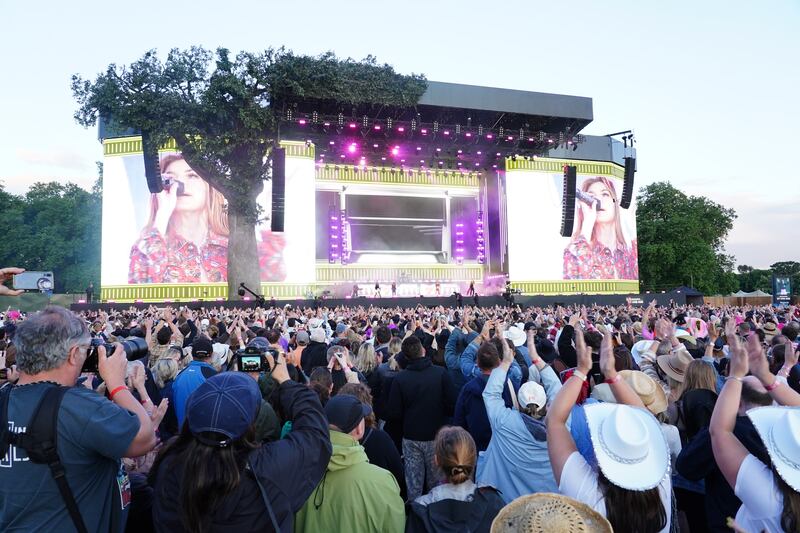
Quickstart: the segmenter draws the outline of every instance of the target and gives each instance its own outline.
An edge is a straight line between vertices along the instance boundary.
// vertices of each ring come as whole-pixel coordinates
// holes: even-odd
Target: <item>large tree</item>
[[[0,218],[4,223],[4,235],[0,242],[0,264],[17,266],[31,270],[49,270],[55,273],[55,293],[81,293],[90,282],[99,283],[100,253],[101,243],[98,222],[101,217],[101,195],[97,187],[90,193],[71,183],[48,182],[34,184],[25,195],[17,196],[5,192],[0,183]]]
[[[390,65],[379,65],[371,55],[362,61],[340,60],[332,52],[313,57],[296,55],[284,49],[271,49],[258,53],[241,52],[233,58],[227,49],[219,48],[215,54],[198,46],[185,50],[172,49],[163,63],[153,50],[125,68],[112,64],[92,82],[73,75],[72,89],[79,106],[74,118],[85,127],[94,126],[99,118],[111,119],[115,124],[145,133],[152,143],[162,143],[172,138],[191,168],[226,197],[229,223],[228,274],[229,297],[234,298],[239,281],[258,288],[259,276],[255,227],[259,217],[257,198],[270,174],[270,154],[279,139],[279,119],[272,103],[287,96],[312,98],[349,105],[368,104],[408,107],[416,104],[426,88],[425,77],[398,75]]]
[[[637,221],[640,278],[644,290],[662,290],[681,285],[690,285],[707,294],[727,293],[738,288],[738,282],[733,270],[733,258],[724,252],[724,242],[736,218],[735,212],[702,196],[688,196],[667,182],[657,182],[642,188],[638,196]]]

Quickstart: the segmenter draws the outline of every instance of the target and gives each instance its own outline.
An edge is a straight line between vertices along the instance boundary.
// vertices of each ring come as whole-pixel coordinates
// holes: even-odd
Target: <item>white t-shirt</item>
[[[585,460],[578,452],[573,452],[569,457],[563,467],[559,487],[559,491],[564,495],[586,504],[605,517],[607,517],[604,496],[598,485],[598,474]],[[671,479],[669,475],[665,475],[658,487],[660,498],[666,514],[667,522],[661,533],[669,533],[670,527],[672,510],[671,503]]]
[[[775,482],[772,471],[763,463],[753,455],[748,454],[741,465],[736,479],[735,494],[742,502],[735,518],[737,525],[746,531],[755,531],[782,532],[780,519],[783,508],[783,498]]]
[[[682,445],[678,428],[672,425],[662,423],[660,426],[667,443],[669,449],[671,464],[671,471],[674,472],[676,460],[682,449]]]

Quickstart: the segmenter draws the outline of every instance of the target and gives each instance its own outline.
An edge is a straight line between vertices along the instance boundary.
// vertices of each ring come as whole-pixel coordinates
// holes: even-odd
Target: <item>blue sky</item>
[[[0,44],[5,52],[0,97],[0,178],[9,192],[23,192],[33,181],[68,180],[89,188],[96,175],[94,162],[102,157],[95,130],[83,130],[72,118],[75,106],[68,85],[72,73],[93,77],[110,63],[127,64],[152,47],[162,52],[195,44],[250,50],[284,45],[300,53],[316,54],[327,50],[360,59],[370,53],[404,73],[417,72],[435,80],[593,97],[595,120],[583,133],[600,135],[633,127],[638,141],[637,186],[665,179],[689,194],[704,195],[737,211],[739,215],[726,247],[741,263],[762,267],[779,260],[800,260],[796,239],[786,238],[800,225],[800,183],[794,145],[800,114],[800,31],[800,3],[796,0],[728,1],[517,1],[495,2],[416,0],[390,3],[381,1],[295,2],[181,0],[119,4],[105,1],[58,2],[49,0],[34,3],[0,0]]]

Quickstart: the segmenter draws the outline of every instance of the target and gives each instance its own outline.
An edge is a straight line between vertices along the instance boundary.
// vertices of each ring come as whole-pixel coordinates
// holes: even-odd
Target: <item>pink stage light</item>
[[[348,150],[351,154],[356,152],[357,148],[357,147],[356,143],[352,143],[348,146]]]
[[[404,127],[401,126],[397,128],[397,131],[402,133],[403,132],[405,131]]]
[[[421,133],[424,135],[426,135],[428,132],[428,130],[426,129],[421,129]]]
[[[326,127],[329,127],[331,125],[330,122],[324,122],[324,124],[322,124]]]
[[[399,146],[396,146],[392,148],[391,153],[394,157],[395,156],[399,155],[399,150],[400,152]]]
[[[509,136],[508,135],[507,140],[512,141],[514,139],[513,136]]]
[[[465,134],[466,137],[471,137],[472,135],[472,134],[468,132],[466,133]]]
[[[85,304],[86,302],[86,300],[84,299],[79,299],[78,302],[80,304]],[[138,299],[137,302],[140,302]]]
[[[332,140],[330,141],[329,142],[330,145],[334,145],[335,143],[336,142]]]
[[[342,155],[339,157],[344,158],[347,156],[345,154],[340,154]]]
[[[489,139],[493,139],[493,135],[491,134],[487,134],[486,138]]]
[[[350,123],[349,126],[350,129],[356,129],[357,125],[358,124],[352,123]]]
[[[304,125],[306,124],[306,120],[304,119],[300,119],[298,122],[299,125]]]
[[[438,152],[441,152],[441,148],[436,148],[437,153]]]
[[[451,134],[450,133],[448,130],[446,130],[442,133],[447,136]]]
[[[482,155],[482,152],[480,151],[475,152],[478,154],[476,155]]]
[[[374,130],[381,130],[381,126],[376,124],[375,126],[374,124]]]

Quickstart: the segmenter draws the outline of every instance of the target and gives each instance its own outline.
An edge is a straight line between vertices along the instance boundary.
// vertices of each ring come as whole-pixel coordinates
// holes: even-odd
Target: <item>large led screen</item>
[[[150,194],[145,180],[143,157],[139,154],[106,157],[104,161],[101,277],[103,286],[131,284],[194,283],[227,282],[229,224],[226,199],[199,176],[177,152],[161,152],[160,157],[161,178],[173,184],[166,190],[157,194]],[[255,231],[262,281],[306,283],[315,280],[314,172],[312,159],[286,158],[286,196],[285,233],[270,232],[271,202],[271,182],[265,182],[265,189],[257,200],[263,211]]]
[[[515,281],[577,279],[638,280],[635,202],[627,209],[620,209],[619,202],[621,197],[623,181],[614,177],[578,174],[576,187],[582,200],[576,200],[575,219],[572,234],[566,238],[560,235],[562,209],[563,175],[532,171],[509,171],[506,176],[506,205],[508,228],[509,278]]]

